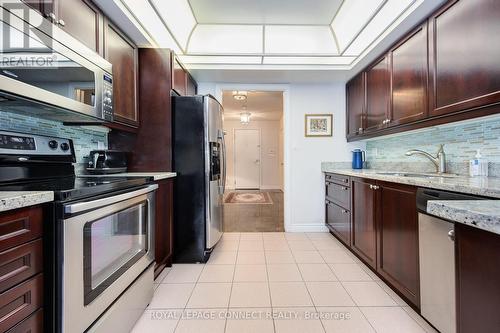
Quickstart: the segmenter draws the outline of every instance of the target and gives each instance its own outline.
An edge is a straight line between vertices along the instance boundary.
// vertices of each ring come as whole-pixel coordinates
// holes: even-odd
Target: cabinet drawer
[[[326,181],[326,194],[327,198],[344,208],[350,210],[350,194],[351,192],[349,186],[341,185]]]
[[[43,309],[41,309],[32,314],[32,315],[15,326],[5,333],[43,333]]]
[[[35,207],[24,208],[6,212],[0,213],[0,251],[17,246],[35,239],[41,237],[42,231],[42,224],[43,212],[41,206],[33,206]]]
[[[42,239],[38,239],[36,240],[8,250],[0,253],[0,293],[42,271],[43,263],[43,256]]]
[[[339,185],[348,186],[349,188],[350,184],[349,177],[347,176],[335,174],[331,174],[327,173],[325,177],[326,181],[327,181],[339,184]]]
[[[43,305],[43,277],[41,273],[35,277],[19,285],[12,288],[5,292],[0,294],[0,331],[3,332],[17,324],[29,316]]]
[[[350,243],[351,224],[350,219],[350,211],[339,206],[335,204],[328,200],[326,200],[326,223],[330,230],[338,236],[345,244],[349,245]]]

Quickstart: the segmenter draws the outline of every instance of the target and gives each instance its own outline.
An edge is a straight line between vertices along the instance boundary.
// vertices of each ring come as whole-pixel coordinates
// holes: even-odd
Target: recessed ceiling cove
[[[116,0],[112,0],[120,3],[129,16],[133,16],[141,29],[149,34],[149,40],[153,40],[157,46],[174,49],[188,67],[198,69],[275,69],[279,68],[296,69],[317,69],[321,68],[345,70],[349,70],[362,58],[412,13],[424,7],[435,8],[446,0],[262,0]]]

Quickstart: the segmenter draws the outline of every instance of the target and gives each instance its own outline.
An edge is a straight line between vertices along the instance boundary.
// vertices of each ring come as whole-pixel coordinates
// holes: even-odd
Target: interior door
[[[234,156],[235,188],[238,189],[260,189],[260,133],[258,129],[235,129]]]

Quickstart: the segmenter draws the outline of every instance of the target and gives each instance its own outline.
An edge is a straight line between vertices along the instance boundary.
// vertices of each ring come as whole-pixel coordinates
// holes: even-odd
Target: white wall
[[[365,149],[365,143],[347,143],[345,136],[345,83],[336,83],[334,84],[291,84],[286,86],[289,91],[289,105],[284,105],[290,109],[285,111],[285,210],[285,226],[287,231],[317,231],[324,230],[324,177],[321,171],[321,161],[345,162],[351,160],[351,150],[355,148]],[[333,127],[333,137],[323,138],[305,138],[304,133],[305,114],[321,114],[330,113],[334,114]],[[226,89],[231,89],[229,84],[199,83],[199,94],[209,93],[218,97],[218,86],[222,86]],[[259,84],[253,84],[251,89],[259,89]],[[233,84],[240,89],[245,89],[244,85]]]
[[[261,189],[282,189],[279,167],[279,137],[280,121],[251,121],[249,125],[244,125],[235,120],[224,121],[224,128],[227,133],[226,137],[227,151],[227,183],[229,188],[234,188],[235,181],[234,172],[234,158],[235,154],[234,147],[234,135],[235,129],[259,129],[261,141],[261,181]]]

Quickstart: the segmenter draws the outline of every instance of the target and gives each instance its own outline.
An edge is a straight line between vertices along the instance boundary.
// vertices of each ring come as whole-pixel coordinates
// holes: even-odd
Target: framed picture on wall
[[[333,114],[305,114],[305,137],[329,137],[333,135]]]

